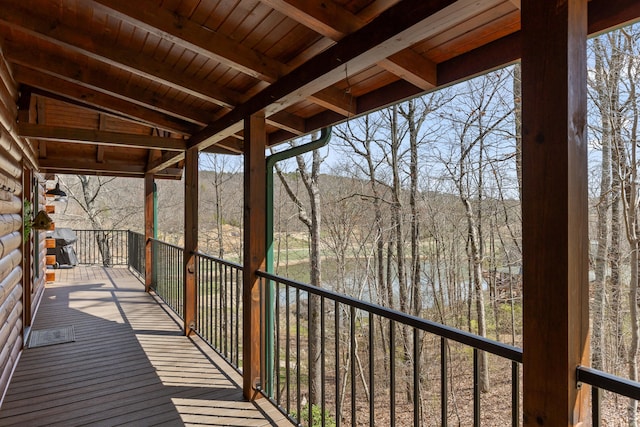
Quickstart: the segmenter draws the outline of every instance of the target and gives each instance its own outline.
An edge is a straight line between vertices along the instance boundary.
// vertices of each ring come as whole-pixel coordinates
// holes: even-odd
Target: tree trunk
[[[611,184],[611,146],[610,142],[611,138],[610,113],[610,106],[603,66],[602,47],[599,39],[594,39],[595,59],[595,83],[602,122],[601,140],[602,154],[599,201],[596,208],[598,217],[597,228],[597,248],[594,267],[595,273],[594,287],[595,293],[593,307],[592,362],[593,368],[604,370],[605,339],[604,341],[605,317],[606,282],[606,273],[608,246],[608,233],[609,217],[608,213],[610,208],[609,195]]]

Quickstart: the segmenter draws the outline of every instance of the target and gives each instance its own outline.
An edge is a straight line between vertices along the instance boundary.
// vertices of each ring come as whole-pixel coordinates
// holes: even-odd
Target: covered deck
[[[197,336],[184,337],[179,319],[154,295],[145,292],[144,286],[127,268],[107,268],[95,266],[81,266],[58,270],[57,281],[47,285],[32,331],[73,326],[76,341],[32,348],[25,347],[0,411],[0,425],[109,425],[217,425],[256,426],[291,425],[281,413],[264,399],[249,403],[243,397],[241,376]]]

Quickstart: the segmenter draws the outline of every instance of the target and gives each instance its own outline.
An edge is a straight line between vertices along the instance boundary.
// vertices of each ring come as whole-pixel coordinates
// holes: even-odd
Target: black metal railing
[[[163,301],[182,318],[184,318],[183,259],[184,259],[183,248],[157,240],[152,239],[153,275],[152,288]]]
[[[143,234],[131,231],[128,231],[128,253],[127,264],[130,270],[144,280],[146,271],[145,268],[145,255],[146,251],[145,244],[145,237]]]
[[[336,293],[259,271],[261,291],[266,313],[262,313],[268,331],[262,341],[264,371],[270,373],[261,377],[261,388],[268,398],[295,422],[304,425],[412,425],[416,426],[434,422],[443,426],[460,423],[479,426],[483,418],[481,407],[481,360],[484,352],[491,356],[491,366],[504,365],[493,377],[508,378],[501,386],[505,402],[510,402],[511,422],[517,426],[521,417],[520,402],[520,365],[522,361],[521,349],[477,336],[473,334]],[[455,410],[448,400],[452,394],[452,380],[457,383]],[[466,381],[460,376],[462,372],[473,373]],[[463,402],[471,402],[461,418]]]
[[[196,332],[206,341],[237,370],[242,371],[242,265],[217,258],[201,253],[195,253],[198,282],[198,299]]]
[[[591,401],[592,417],[592,427],[600,427],[602,424],[602,409],[603,391],[608,391],[613,393],[618,396],[622,396],[636,400],[640,400],[640,383],[638,382],[618,377],[593,368],[582,366],[577,367],[577,382],[592,385]]]
[[[73,245],[80,264],[111,266],[128,265],[128,230],[74,230],[78,239]]]
[[[512,425],[519,426],[522,415],[520,398],[522,350],[460,330],[323,289],[259,271],[261,293],[261,317],[264,321],[261,342],[262,365],[261,391],[294,422],[307,426],[374,425],[419,425],[430,424],[481,424],[487,411],[482,411],[481,368],[483,352],[491,358],[491,366],[502,363],[496,371],[503,382],[491,380],[504,396],[499,400],[509,411]],[[197,333],[240,372],[242,367],[242,265],[196,252],[198,291]],[[179,316],[183,318],[183,248],[153,239],[153,289]],[[79,237],[76,249],[83,263],[103,263],[92,243],[100,239],[99,233],[110,233],[110,247],[123,249],[115,249],[118,265],[125,264],[143,278],[145,270],[145,240],[143,234],[121,231],[75,230]],[[640,400],[640,383],[615,376],[592,368],[580,366],[577,370],[577,380],[592,387],[592,422],[595,427],[602,425],[602,402],[605,390],[614,396]],[[454,382],[459,391],[453,392]]]

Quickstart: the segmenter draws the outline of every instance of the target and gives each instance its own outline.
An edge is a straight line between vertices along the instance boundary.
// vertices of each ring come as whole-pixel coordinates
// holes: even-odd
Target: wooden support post
[[[259,269],[265,269],[266,216],[265,212],[266,200],[265,186],[266,166],[265,154],[266,140],[265,118],[264,113],[258,113],[245,120],[244,135],[245,139],[244,180],[244,255],[243,288],[243,389],[245,398],[252,400],[259,396],[255,391],[256,384],[260,378],[260,345],[262,333],[260,302],[259,280],[255,273]]]
[[[154,175],[150,173],[145,174],[144,189],[145,196],[144,201],[145,240],[145,289],[148,293],[153,283],[153,268],[152,239],[154,235],[154,220],[153,201],[154,195],[153,191],[154,185]]]
[[[589,363],[588,266],[588,230],[586,108],[586,70],[587,0],[569,0],[562,2],[523,0],[522,5],[523,195],[523,228],[524,334],[523,353],[524,426],[580,426],[587,418],[588,387],[577,388],[576,366]]]
[[[184,335],[190,335],[196,327],[197,299],[197,280],[195,260],[195,253],[198,249],[198,150],[187,150],[185,158],[185,189],[184,228],[185,232],[184,257]]]

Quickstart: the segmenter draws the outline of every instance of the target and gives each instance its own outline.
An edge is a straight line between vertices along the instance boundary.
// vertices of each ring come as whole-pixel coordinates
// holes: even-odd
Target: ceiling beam
[[[330,0],[319,2],[313,2],[306,0],[261,0],[262,2],[287,15],[301,24],[334,41],[338,41],[347,35],[352,33],[367,25],[370,19],[354,14],[344,7]],[[401,78],[406,80],[425,90],[433,88],[436,83],[436,68],[435,64],[410,49],[406,49],[380,61],[378,65]]]
[[[78,57],[72,60],[53,53],[34,49],[26,49],[14,42],[7,40],[3,43],[5,57],[9,62],[18,64],[67,81],[150,108],[157,110],[181,119],[197,124],[209,123],[213,114],[205,109],[197,109],[190,106],[167,100],[164,96],[150,91],[129,82],[125,83],[112,79],[104,72],[96,69],[89,64],[90,59]]]
[[[185,158],[185,152],[183,151],[178,153],[174,152],[168,152],[163,154],[160,158],[153,161],[149,162],[146,168],[146,173],[156,174],[165,169],[177,163]]]
[[[378,62],[379,66],[401,78],[424,90],[428,90],[434,88],[437,83],[437,64],[422,56],[410,49],[406,49],[402,51]]]
[[[183,91],[211,103],[225,107],[231,107],[243,101],[245,96],[225,88],[206,82],[189,79],[152,57],[143,54],[131,55],[81,34],[71,27],[67,27],[55,20],[50,21],[26,11],[15,4],[15,11],[8,8],[0,8],[0,23],[62,48],[67,49],[77,54],[91,58],[151,80],[157,81],[174,89]],[[223,111],[213,114],[202,114],[192,110],[193,122],[203,125],[221,115]],[[322,105],[337,111],[344,111],[344,107],[339,104],[334,106],[327,104],[327,95],[320,93],[317,98]],[[160,96],[152,95],[142,99],[146,104],[155,103],[152,108],[156,111],[161,107]],[[133,93],[142,93],[142,89],[134,89],[127,92],[120,92],[121,98],[130,100]],[[95,87],[98,83],[98,78],[91,80],[88,75],[83,82],[85,87]],[[12,59],[27,65],[26,55],[22,55],[19,60],[17,52]],[[277,127],[288,128],[286,123],[280,124],[275,118],[271,121]],[[166,112],[175,115],[179,111],[189,111],[179,107]],[[110,92],[115,88],[104,84],[103,88]],[[284,64],[278,66],[287,72],[289,70]],[[37,64],[38,69],[44,66],[40,60]],[[80,69],[74,75],[82,76]],[[173,106],[168,104],[164,110],[168,110]],[[19,48],[13,44],[14,52]],[[55,61],[62,64],[64,60]]]
[[[281,111],[271,116],[266,118],[267,123],[294,134],[299,136],[304,134],[306,132],[305,121],[302,117],[289,113],[285,111]]]
[[[106,160],[100,163],[92,159],[82,158],[53,158],[49,157],[45,159],[39,159],[39,167],[44,170],[54,169],[58,171],[66,171],[63,173],[72,173],[83,174],[92,171],[100,172],[104,174],[113,173],[122,173],[144,175],[144,166],[129,163],[117,162]]]
[[[334,87],[328,87],[310,96],[309,99],[315,103],[328,109],[339,113],[346,117],[353,117],[357,113],[355,98],[347,91],[338,89]]]
[[[17,82],[33,88],[33,93],[92,110],[109,114],[116,118],[129,120],[181,134],[193,134],[199,127],[195,125],[153,109],[144,107],[122,99],[93,90],[29,68],[13,64],[14,76]]]
[[[229,108],[241,102],[243,97],[238,93],[218,85],[198,79],[191,79],[164,62],[143,53],[132,55],[127,51],[107,45],[104,41],[79,32],[75,28],[67,26],[51,17],[45,18],[32,12],[37,9],[38,2],[30,0],[20,3],[12,2],[9,6],[0,8],[0,27],[5,26],[28,34],[39,39],[45,40],[57,46],[92,58],[140,76],[215,104]]]
[[[102,5],[108,14],[133,24],[160,37],[171,41],[204,56],[213,58],[230,67],[260,80],[273,82],[286,73],[280,63],[259,52],[249,48],[222,34],[194,23],[187,18],[178,15],[158,6],[157,2],[146,0],[138,0],[134,2],[127,0],[92,0],[95,4]]]
[[[49,174],[75,174],[88,175],[109,176],[129,178],[144,178],[144,173],[126,171],[118,170],[118,168],[108,167],[104,168],[101,170],[78,170],[59,168],[52,166],[43,167],[41,163],[40,168],[41,172]],[[157,179],[163,179],[180,180],[182,176],[182,169],[178,168],[170,168],[160,172],[153,177]]]
[[[444,62],[437,65],[438,87],[452,84],[506,65],[520,59],[521,33],[517,31],[502,38]],[[612,10],[608,0],[590,0],[589,5],[589,34],[594,35],[607,29],[640,19],[640,3],[635,0],[621,0],[617,10]],[[399,81],[388,86],[362,96],[357,99],[358,115],[393,104],[400,99],[407,99],[425,93],[417,85],[408,83],[404,81]],[[305,133],[343,121],[334,113],[329,111],[307,119]],[[278,138],[278,142],[288,139]]]
[[[591,0],[588,5],[588,32],[590,36],[612,28],[624,25],[640,18],[640,3],[636,0],[616,0],[614,8],[609,0]]]
[[[17,129],[18,135],[23,137],[51,141],[79,143],[89,144],[103,146],[115,146],[137,148],[158,149],[174,151],[183,151],[185,148],[185,141],[181,139],[154,136],[130,134],[100,130],[85,129],[61,127],[27,123],[18,123]]]
[[[474,9],[467,0],[454,1],[450,0],[439,0],[428,2],[421,0],[405,0],[387,10],[361,29],[345,37],[335,45],[313,58],[273,84],[190,138],[189,146],[203,148],[216,142],[220,133],[260,110],[264,109],[267,117],[343,79],[345,74],[354,74],[396,53],[437,32],[447,25],[450,14],[465,15],[472,13]]]
[[[341,39],[346,35],[356,31],[366,24],[366,21],[353,14],[341,5],[331,0],[316,1],[302,0],[262,0],[260,1],[305,26],[324,36],[336,41]]]

